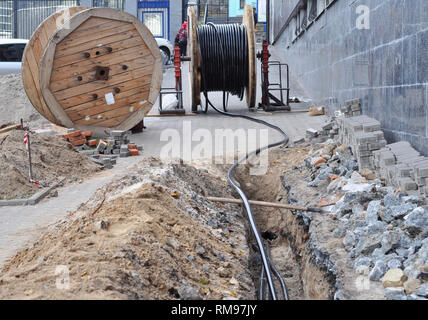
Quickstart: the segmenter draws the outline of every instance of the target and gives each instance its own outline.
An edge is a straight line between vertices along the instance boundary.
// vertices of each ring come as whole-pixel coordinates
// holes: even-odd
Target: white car
[[[29,40],[21,39],[0,39],[0,75],[10,74],[15,73],[21,73],[21,65],[22,57],[25,47]]]
[[[162,38],[155,38],[159,47],[160,51],[161,49],[161,53],[165,65],[169,64],[170,62],[174,57],[174,48],[172,44],[168,39]]]

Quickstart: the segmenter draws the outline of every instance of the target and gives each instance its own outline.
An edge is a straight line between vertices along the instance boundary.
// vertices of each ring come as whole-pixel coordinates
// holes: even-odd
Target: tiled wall
[[[290,66],[291,71],[297,75],[310,96],[318,103],[327,105],[331,111],[338,108],[347,100],[358,98],[362,100],[363,113],[378,119],[382,124],[388,142],[407,140],[418,150],[428,156],[428,111],[428,0],[337,0],[292,44],[289,39],[289,32],[284,32],[275,45],[275,49]],[[356,28],[357,17],[356,8],[361,5],[366,5],[370,10],[370,26],[369,30]]]

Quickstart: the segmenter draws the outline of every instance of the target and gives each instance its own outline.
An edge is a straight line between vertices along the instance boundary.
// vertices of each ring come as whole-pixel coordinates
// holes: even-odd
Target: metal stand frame
[[[180,56],[180,50],[178,46],[175,46],[174,66],[175,70],[175,74],[176,86],[172,88],[166,87],[168,88],[161,88],[159,98],[159,110],[160,114],[185,114],[185,110],[183,107],[183,100],[182,81],[181,62],[182,60]],[[178,106],[173,109],[164,110],[162,105],[163,95],[167,94],[175,94],[178,101]]]
[[[290,111],[291,109],[289,103],[290,90],[289,79],[289,68],[288,64],[282,63],[278,61],[269,61],[270,55],[267,41],[263,41],[263,50],[257,54],[257,58],[261,60],[261,77],[262,97],[262,101],[259,105],[258,109],[262,109],[265,111]],[[279,75],[279,83],[269,83],[269,67],[278,67]],[[283,70],[284,66],[286,69],[286,88],[283,87]],[[279,98],[272,93],[272,91],[279,91]],[[286,93],[286,99],[284,102],[284,90]]]

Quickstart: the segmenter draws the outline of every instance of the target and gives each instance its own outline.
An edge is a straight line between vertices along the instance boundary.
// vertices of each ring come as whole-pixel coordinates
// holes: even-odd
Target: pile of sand
[[[39,182],[43,182],[49,185],[64,178],[68,181],[82,179],[91,175],[100,170],[99,166],[94,163],[87,157],[74,150],[70,143],[66,142],[64,139],[53,136],[46,136],[33,133],[30,137],[31,139],[31,144],[33,171],[33,178]],[[15,199],[27,197],[39,191],[39,187],[29,182],[29,167],[28,154],[23,141],[25,132],[21,130],[15,130],[0,135],[0,199]]]
[[[20,252],[5,266],[0,274],[0,299],[188,299],[192,298],[215,299],[229,298],[254,299],[254,286],[248,267],[248,248],[245,235],[246,231],[239,207],[228,205],[224,206],[206,201],[202,196],[206,191],[215,196],[226,196],[226,182],[205,172],[191,167],[167,165],[151,160],[146,160],[134,168],[127,176],[99,190],[87,204],[54,227],[31,247]],[[62,272],[65,268],[69,273],[69,278]]]
[[[22,83],[21,74],[11,74],[7,75],[0,76],[0,125],[8,123],[20,123],[20,119],[30,123],[31,128],[41,127],[51,122],[42,117],[32,105],[27,96]]]

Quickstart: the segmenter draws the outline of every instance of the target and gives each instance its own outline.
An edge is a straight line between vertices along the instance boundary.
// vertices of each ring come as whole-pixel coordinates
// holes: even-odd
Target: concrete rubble
[[[301,165],[296,167],[304,175],[308,186],[324,190],[326,199],[334,195],[341,197],[330,207],[330,213],[339,223],[338,227],[332,231],[335,238],[341,239],[344,246],[354,263],[355,271],[366,270],[369,281],[381,281],[385,289],[385,299],[404,300],[416,300],[427,299],[426,291],[428,275],[428,208],[425,204],[428,189],[426,185],[428,174],[428,158],[423,157],[405,141],[387,145],[379,122],[366,116],[359,115],[358,111],[352,110],[353,103],[347,106],[348,113],[325,124],[323,131],[309,135],[315,143],[309,155]],[[339,129],[334,140],[328,139],[322,144],[316,144],[319,136],[327,137],[336,125]],[[349,115],[351,111],[356,112],[356,116]],[[328,205],[329,201],[323,202]]]

